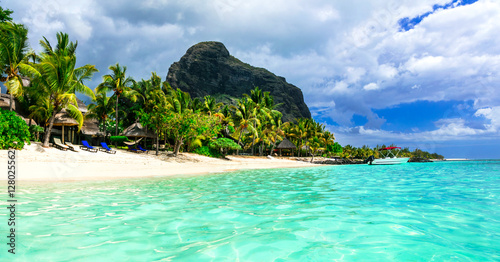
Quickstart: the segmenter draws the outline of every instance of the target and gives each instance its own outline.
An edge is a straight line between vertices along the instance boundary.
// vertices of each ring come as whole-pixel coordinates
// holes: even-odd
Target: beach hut
[[[135,122],[137,123],[135,123],[128,127],[120,134],[121,136],[132,137],[136,138],[139,137],[155,138],[156,137],[154,133],[149,130],[148,130],[139,123]]]
[[[99,121],[95,119],[85,119],[82,126],[81,131],[82,134],[88,136],[104,136],[104,132],[100,131],[99,128]]]
[[[9,110],[10,106],[10,94],[0,94],[0,108],[2,108],[8,110]],[[13,108],[14,110],[16,109],[16,105],[15,100],[13,104]]]
[[[61,128],[61,135],[62,143],[65,143],[65,127],[70,127],[67,134],[68,139],[67,140],[71,142],[74,142],[75,126],[78,126],[78,122],[76,120],[69,116],[69,114],[63,109],[60,113],[56,114],[53,126],[60,126]],[[47,125],[49,124],[48,122]]]
[[[285,149],[289,150],[293,150],[297,148],[291,141],[285,138],[284,138],[277,147],[278,150],[279,148],[280,156],[282,155],[282,150]]]
[[[140,137],[143,138],[156,138],[156,135],[150,130],[146,130],[148,129],[144,127],[139,123],[137,122],[128,127],[120,134],[121,136],[132,137],[135,139]],[[136,143],[138,142],[137,140]]]

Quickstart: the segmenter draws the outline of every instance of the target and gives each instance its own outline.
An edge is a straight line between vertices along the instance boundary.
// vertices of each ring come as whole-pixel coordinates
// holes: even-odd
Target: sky
[[[137,80],[148,79],[153,71],[165,79],[170,65],[179,60],[190,46],[203,41],[221,41],[232,55],[249,64],[267,69],[300,88],[314,119],[323,124],[335,134],[336,139],[341,145],[370,146],[395,144],[402,147],[416,148],[441,154],[448,158],[500,158],[500,11],[500,0],[308,0],[252,0],[182,0],[107,1],[87,0],[72,1],[58,0],[0,0],[0,6],[13,10],[13,20],[28,26],[31,48],[40,51],[39,41],[44,37],[55,44],[57,31],[68,33],[72,41],[78,41],[77,58],[80,65],[93,64],[100,70],[87,85],[93,89],[100,83],[109,66],[117,63],[127,66],[127,72]]]

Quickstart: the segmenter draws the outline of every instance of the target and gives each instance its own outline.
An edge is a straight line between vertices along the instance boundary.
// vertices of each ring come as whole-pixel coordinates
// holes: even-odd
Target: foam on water
[[[416,163],[393,166],[370,166],[362,165],[236,172],[203,176],[31,185],[21,185],[21,192],[18,196],[18,253],[13,261],[226,261],[383,261],[500,261],[500,161],[478,162]]]

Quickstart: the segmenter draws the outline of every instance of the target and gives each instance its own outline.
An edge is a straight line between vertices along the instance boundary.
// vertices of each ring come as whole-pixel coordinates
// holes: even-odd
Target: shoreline
[[[157,156],[150,152],[147,154],[130,152],[118,149],[116,154],[109,154],[105,152],[92,153],[81,150],[77,152],[63,151],[52,147],[43,149],[37,142],[30,145],[26,145],[23,150],[19,150],[16,157],[17,167],[17,181],[43,182],[84,181],[108,180],[134,178],[148,178],[168,176],[197,175],[207,175],[211,174],[256,169],[316,167],[321,165],[288,159],[277,158],[238,156],[227,156],[228,160],[212,158],[190,153],[182,153],[175,157],[164,154]],[[0,150],[0,170],[7,171],[7,150]],[[0,181],[6,181],[8,176],[0,176]]]

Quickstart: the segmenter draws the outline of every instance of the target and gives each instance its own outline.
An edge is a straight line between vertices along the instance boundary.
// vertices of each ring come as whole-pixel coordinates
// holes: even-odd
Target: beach
[[[227,156],[227,160],[212,158],[190,153],[180,153],[177,157],[171,156],[163,152],[157,157],[154,151],[146,153],[136,153],[118,149],[116,154],[109,154],[101,151],[94,153],[77,149],[79,152],[63,151],[52,147],[43,149],[37,142],[30,145],[26,145],[23,150],[16,151],[17,172],[16,178],[21,181],[67,181],[100,180],[181,175],[205,174],[252,169],[287,168],[309,167],[319,165],[290,159],[261,157]],[[7,170],[7,150],[0,150],[0,170]],[[0,176],[0,180],[6,180],[7,176]]]

